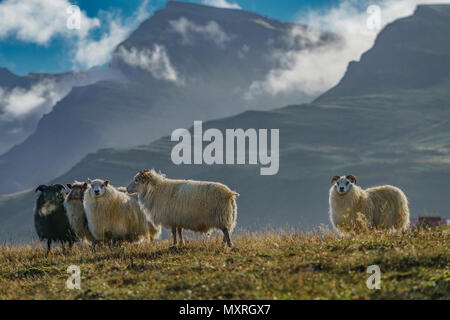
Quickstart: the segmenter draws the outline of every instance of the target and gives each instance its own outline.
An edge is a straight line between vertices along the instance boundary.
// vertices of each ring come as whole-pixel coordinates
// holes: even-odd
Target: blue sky
[[[32,72],[44,72],[51,73],[62,72],[77,69],[85,69],[105,59],[101,57],[92,57],[88,56],[98,48],[105,48],[105,45],[95,46],[95,42],[105,36],[105,43],[111,46],[134,30],[142,19],[149,16],[156,10],[165,6],[166,0],[151,0],[143,7],[143,0],[55,0],[62,3],[62,8],[65,3],[78,5],[88,18],[95,23],[94,19],[99,18],[100,26],[91,28],[88,35],[81,40],[66,33],[58,34],[58,30],[50,30],[55,34],[41,41],[36,41],[32,30],[25,31],[25,35],[19,35],[17,21],[13,21],[5,27],[0,24],[0,28],[11,30],[2,34],[0,29],[0,67],[5,67],[17,74],[23,75]],[[276,19],[284,21],[295,21],[297,15],[303,10],[318,9],[334,5],[339,2],[335,0],[284,0],[280,1],[268,0],[232,0],[227,2],[236,4],[243,9]],[[45,29],[51,20],[55,25],[57,20],[53,18],[53,12],[47,14],[27,16],[23,12],[23,21],[32,19],[39,20],[34,30]],[[10,16],[17,11],[14,6],[19,4],[20,0],[0,0],[0,20],[3,15]],[[115,39],[107,39],[107,33],[111,31],[111,24],[115,21],[121,22],[121,29],[113,34],[118,34]],[[36,1],[37,6],[52,0],[26,0],[31,2]],[[204,3],[209,0],[196,0],[190,2]],[[86,48],[79,52],[81,44]],[[64,12],[60,15],[68,15]]]

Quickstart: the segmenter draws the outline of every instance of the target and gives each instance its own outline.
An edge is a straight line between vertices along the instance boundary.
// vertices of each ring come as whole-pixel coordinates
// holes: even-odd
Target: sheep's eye
[[[346,184],[347,185],[350,183],[347,181]]]

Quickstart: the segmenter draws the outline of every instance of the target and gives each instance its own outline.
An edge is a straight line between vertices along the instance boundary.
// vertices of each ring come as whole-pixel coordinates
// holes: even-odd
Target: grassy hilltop
[[[0,299],[450,299],[450,255],[449,250],[450,228],[429,230],[411,231],[395,235],[386,233],[368,234],[341,238],[328,231],[304,234],[291,231],[271,231],[249,234],[241,233],[235,237],[236,251],[223,248],[220,237],[190,240],[183,248],[171,249],[169,241],[158,241],[152,244],[129,244],[114,248],[101,248],[94,253],[87,247],[74,247],[71,252],[64,255],[59,247],[46,258],[44,248],[34,248],[30,246],[2,247],[0,251]],[[69,275],[65,272],[70,264],[81,267],[81,290],[68,290],[66,284]],[[381,268],[381,290],[370,290],[365,286],[370,274],[366,274],[367,267],[375,264]]]

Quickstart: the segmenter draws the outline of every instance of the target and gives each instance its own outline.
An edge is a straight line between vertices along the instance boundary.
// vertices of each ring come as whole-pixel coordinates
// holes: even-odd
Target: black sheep
[[[40,185],[34,192],[41,191],[36,201],[36,206],[34,214],[35,228],[40,240],[47,239],[47,256],[50,251],[52,241],[61,241],[62,248],[65,250],[65,241],[69,242],[70,248],[77,239],[75,234],[72,230],[69,223],[64,206],[64,201],[66,196],[64,192],[65,188],[60,183],[55,185]]]

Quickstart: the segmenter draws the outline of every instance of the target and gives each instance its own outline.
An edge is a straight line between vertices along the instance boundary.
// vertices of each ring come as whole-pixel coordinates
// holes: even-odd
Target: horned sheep
[[[160,228],[155,227],[153,223],[149,221],[140,209],[138,202],[130,197],[127,193],[121,191],[109,184],[108,180],[105,181],[100,179],[89,180],[88,189],[85,191],[83,204],[87,219],[89,229],[96,241],[109,241],[113,242],[122,241],[136,241],[146,239],[152,240],[156,238],[160,235]]]
[[[35,192],[40,192],[36,202],[34,213],[35,228],[40,240],[47,240],[47,256],[50,251],[52,241],[60,241],[64,251],[65,249],[65,242],[68,242],[71,248],[77,237],[71,228],[64,207],[64,201],[66,196],[64,187],[60,184],[55,185],[41,185],[36,188]]]
[[[329,213],[331,222],[334,228],[342,232],[350,231],[362,227],[366,227],[378,229],[386,229],[405,230],[409,224],[409,212],[408,201],[404,193],[398,188],[393,186],[387,185],[363,189],[357,185],[357,178],[351,174],[347,176],[334,176],[331,182],[333,185],[330,190],[329,195]]]
[[[235,199],[239,194],[231,190],[221,183],[189,180],[179,180],[169,179],[153,170],[143,170],[136,174],[134,179],[127,188],[129,194],[137,193],[140,204],[147,215],[154,223],[172,231],[174,247],[177,243],[177,232],[181,243],[183,243],[182,229],[187,229],[195,232],[208,233],[213,229],[220,229],[223,233],[223,240],[231,249],[232,243],[230,235],[235,227],[237,215],[237,207]]]

